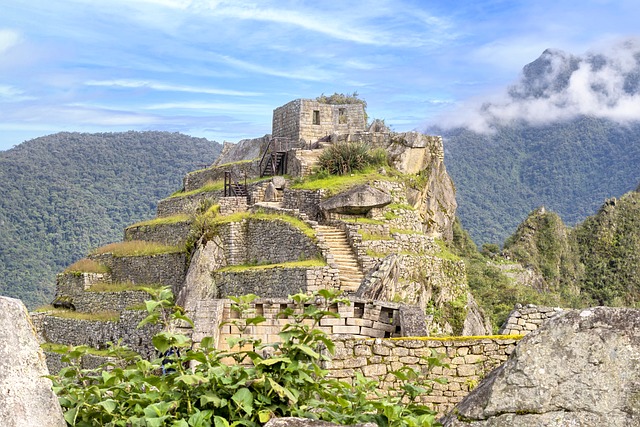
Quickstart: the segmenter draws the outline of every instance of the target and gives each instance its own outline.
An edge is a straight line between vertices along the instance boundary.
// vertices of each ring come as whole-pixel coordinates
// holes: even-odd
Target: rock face
[[[383,207],[391,203],[391,197],[384,192],[365,184],[353,187],[348,190],[326,200],[320,203],[320,208],[326,211],[331,212],[347,214],[363,214],[374,208],[378,208]]]
[[[596,308],[570,311],[552,318],[540,328],[523,339],[505,364],[495,370],[443,420],[445,427],[472,426],[476,427],[583,426],[625,426],[640,425],[640,310],[598,307]]]
[[[0,349],[0,425],[10,427],[37,426],[49,427],[58,426],[66,426],[58,400],[52,390],[51,381],[43,377],[49,374],[46,365],[44,355],[39,346],[34,329],[30,321],[26,308],[21,301],[12,298],[0,297],[0,341],[2,345]]]

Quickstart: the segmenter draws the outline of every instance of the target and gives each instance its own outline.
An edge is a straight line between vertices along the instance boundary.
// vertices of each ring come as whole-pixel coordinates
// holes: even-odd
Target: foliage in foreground
[[[93,370],[80,369],[77,362],[87,348],[74,348],[63,358],[72,364],[51,379],[70,426],[213,426],[217,427],[261,425],[273,417],[296,416],[347,424],[374,422],[381,426],[435,426],[435,412],[415,401],[418,396],[430,392],[433,382],[423,380],[421,373],[408,367],[390,373],[403,383],[397,396],[381,395],[377,381],[357,376],[352,384],[330,377],[322,366],[334,349],[334,344],[324,333],[314,328],[324,316],[339,316],[328,308],[340,300],[335,292],[324,290],[315,295],[298,294],[291,297],[295,305],[282,311],[281,315],[293,320],[279,332],[281,343],[266,344],[243,334],[248,328],[266,320],[260,316],[251,317],[249,310],[253,295],[235,298],[233,309],[240,313],[239,318],[231,322],[241,332],[239,337],[229,341],[232,351],[215,350],[212,338],[204,338],[198,349],[191,349],[191,342],[186,336],[166,330],[153,337],[153,343],[161,357],[148,362],[138,356],[126,358],[120,349],[113,348],[114,361]],[[167,289],[157,292],[155,299],[146,303],[149,315],[140,325],[159,320],[167,325],[176,321],[191,322],[173,305],[171,293]],[[440,364],[436,356],[427,359],[427,368]]]

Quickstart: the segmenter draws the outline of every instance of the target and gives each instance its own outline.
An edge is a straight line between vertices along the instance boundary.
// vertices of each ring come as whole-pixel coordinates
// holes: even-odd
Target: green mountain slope
[[[517,261],[542,276],[542,284],[537,291],[557,294],[566,305],[640,306],[640,192],[636,190],[628,193],[617,199],[608,199],[597,213],[588,217],[572,229],[565,227],[557,214],[540,209],[533,211],[506,242],[502,254],[509,259]]]
[[[503,242],[535,207],[543,206],[558,213],[566,224],[574,225],[596,211],[603,199],[617,197],[633,189],[640,179],[640,123],[621,125],[608,120],[582,116],[573,120],[541,126],[518,124],[499,127],[494,134],[480,134],[464,129],[443,131],[447,169],[457,186],[458,216],[477,244]]]
[[[0,181],[3,189],[0,201],[0,294],[20,298],[30,307],[50,301],[54,290],[55,274],[86,254],[90,249],[122,238],[123,228],[131,223],[152,217],[158,200],[181,188],[181,179],[185,173],[212,163],[220,152],[221,144],[176,133],[160,132],[136,132],[89,134],[65,132],[30,140],[0,154]]]

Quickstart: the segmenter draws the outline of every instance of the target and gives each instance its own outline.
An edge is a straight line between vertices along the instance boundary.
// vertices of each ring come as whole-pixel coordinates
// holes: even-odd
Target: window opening
[[[320,125],[320,111],[318,110],[313,110],[313,122],[311,122],[315,125]]]
[[[346,124],[347,122],[346,108],[339,108],[338,111],[338,123],[341,124]]]

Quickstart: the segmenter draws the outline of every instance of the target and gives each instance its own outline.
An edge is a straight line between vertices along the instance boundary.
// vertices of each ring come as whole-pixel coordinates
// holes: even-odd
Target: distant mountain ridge
[[[501,243],[534,208],[544,206],[558,213],[566,224],[573,225],[594,213],[604,199],[620,196],[636,187],[640,181],[640,55],[640,40],[630,39],[613,46],[608,50],[577,56],[555,49],[546,49],[540,57],[523,68],[521,79],[507,91],[506,97],[483,104],[467,124],[447,129],[431,128],[429,132],[443,134],[446,165],[456,185],[461,221],[477,243]]]
[[[3,196],[0,201],[0,294],[20,298],[30,307],[50,301],[54,289],[55,275],[90,249],[121,238],[122,229],[129,224],[153,217],[156,202],[180,188],[183,175],[189,171],[210,165],[220,153],[221,145],[216,142],[177,133],[161,132],[131,132],[90,134],[64,132],[27,141],[7,151],[0,152],[0,178],[3,188]]]

